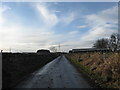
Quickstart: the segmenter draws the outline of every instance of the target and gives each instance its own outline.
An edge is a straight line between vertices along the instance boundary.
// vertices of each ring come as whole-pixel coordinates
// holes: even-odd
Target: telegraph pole
[[[59,46],[59,53],[60,51],[60,42],[58,48]]]
[[[10,54],[11,52],[11,47],[10,49]]]

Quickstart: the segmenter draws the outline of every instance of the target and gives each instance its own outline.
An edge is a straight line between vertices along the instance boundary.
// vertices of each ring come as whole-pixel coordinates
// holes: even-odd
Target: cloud
[[[60,13],[58,12],[62,12],[57,10],[54,12]]]
[[[42,16],[45,23],[44,27],[38,27],[34,28],[36,27],[31,28],[28,26],[26,26],[22,24],[24,20],[21,20],[17,19],[17,21],[18,23],[15,22],[16,20],[14,19],[18,18],[22,17],[21,16],[14,14],[12,15],[16,15],[16,18],[13,17],[15,16],[11,16],[12,19],[8,19],[10,18],[6,16],[9,14],[5,13],[6,12],[10,9],[10,7],[4,6],[1,8],[0,9],[0,20],[7,22],[7,23],[0,22],[3,24],[0,27],[0,49],[2,49],[6,51],[10,51],[9,50],[11,47],[13,51],[35,51],[36,49],[43,48],[48,48],[52,43],[58,41],[56,40],[58,36],[54,34],[54,33],[51,29],[55,24],[56,26],[57,20],[58,20],[56,15],[50,12],[47,8],[42,5],[39,4],[37,7],[39,12]],[[9,12],[12,12],[12,8],[11,11]]]
[[[80,25],[82,26],[77,26],[78,29],[86,28],[88,26],[86,25]]]
[[[54,13],[61,13],[61,11],[59,10],[51,10],[53,14]]]
[[[1,5],[0,8],[0,25],[1,25],[6,21],[4,17],[3,16],[3,15],[6,11],[12,9],[10,7],[3,5]]]
[[[79,33],[79,31],[73,31],[69,32],[69,35],[75,35]]]
[[[76,18],[76,17],[75,13],[72,12],[68,14],[62,17],[64,18],[61,18],[61,22],[62,22],[66,25],[68,25],[73,22]]]
[[[86,41],[91,41],[92,40],[93,41],[100,38],[107,38],[113,33],[117,32],[117,30],[112,29],[105,27],[97,27],[93,29],[88,30],[90,31],[88,32],[80,39]]]
[[[117,30],[117,7],[110,8],[102,11],[100,11],[97,13],[84,16],[85,22],[86,20],[86,25],[80,25],[76,27],[80,29],[83,28],[90,27],[90,30],[89,28],[88,32],[83,33],[76,30],[71,31],[67,33],[57,33],[57,35],[54,31],[56,30],[53,30],[55,25],[60,23],[62,25],[67,25],[71,24],[74,20],[77,20],[76,13],[72,12],[74,11],[68,12],[64,12],[64,14],[57,16],[58,12],[60,14],[59,10],[53,10],[46,4],[40,3],[42,4],[35,4],[34,10],[35,9],[36,9],[41,20],[44,22],[42,27],[37,27],[35,28],[31,26],[31,28],[22,24],[24,20],[18,21],[20,20],[13,20],[15,19],[14,17],[10,17],[13,19],[10,19],[8,18],[6,12],[11,8],[6,6],[0,8],[0,20],[3,25],[5,26],[0,26],[0,44],[0,48],[8,51],[10,47],[11,49],[15,51],[34,51],[41,48],[45,48],[49,49],[49,47],[53,45],[57,47],[59,42],[61,43],[61,50],[63,50],[68,51],[69,49],[76,48],[91,47],[94,41],[99,38],[105,37],[109,37],[111,33],[116,32]],[[16,17],[17,18],[21,17],[13,13]],[[15,22],[16,21],[20,22],[19,23],[19,24]],[[4,24],[3,22],[7,22],[5,23]]]
[[[113,33],[117,32],[118,28],[117,30],[117,21],[118,23],[117,19],[118,17],[118,13],[117,9],[118,10],[117,6],[114,6],[114,7],[101,11],[99,11],[99,12],[95,14],[87,15],[85,18],[86,22],[90,28],[90,30],[82,36],[81,40],[87,40],[85,41],[95,40],[99,38],[104,38],[108,37]]]
[[[97,25],[95,24],[99,25],[104,24],[111,22],[110,23],[114,24],[118,22],[117,20],[118,18],[117,19],[118,15],[118,8],[119,7],[115,6],[114,7],[101,11],[95,14],[88,15],[86,16],[87,22],[88,23],[90,24],[88,25]]]
[[[76,18],[76,13],[75,12],[71,12],[67,13],[69,12],[64,13],[64,15],[60,17],[58,17],[56,13],[61,13],[61,11],[59,10],[50,9],[50,6],[46,3],[38,3],[40,4],[36,4],[36,8],[39,13],[39,15],[42,19],[46,25],[53,27],[60,22],[64,25],[68,25],[73,22]]]
[[[43,4],[37,4],[36,7],[40,15],[41,17],[42,15],[42,18],[46,25],[51,27],[56,25],[58,23],[58,19],[55,13],[51,13],[53,12],[49,9]]]
[[[37,29],[39,30],[31,30],[30,28],[17,25],[13,24],[15,25],[12,24],[12,25],[5,27],[0,27],[0,43],[3,43],[1,44],[0,44],[0,48],[7,51],[10,49],[8,48],[12,48],[13,51],[34,51],[41,48],[48,48],[52,43],[58,41],[56,40],[57,36],[58,35],[56,35],[52,32],[50,32],[50,31],[39,28]]]
[[[94,42],[89,41],[88,43],[88,41],[76,40],[72,40],[70,41],[71,40],[61,43],[61,50],[63,51],[67,51],[67,52],[72,49],[86,48],[90,48],[93,43]]]
[[[86,15],[84,19],[85,19],[86,23],[86,25],[84,26],[80,26],[80,28],[83,28],[87,26],[88,27],[89,27],[91,28],[87,31],[89,32],[82,33],[81,37],[80,35],[78,40],[77,38],[79,37],[76,37],[76,39],[72,40],[73,39],[64,42],[62,43],[63,47],[63,49],[67,51],[74,48],[88,48],[92,47],[94,42],[95,42],[96,39],[105,38],[111,37],[109,36],[113,33],[116,33],[118,30],[118,23],[117,25],[118,19],[118,13],[117,9],[118,10],[117,6],[111,8],[101,11],[100,11],[95,14]],[[75,31],[71,32],[68,34],[73,34],[75,33],[76,35],[76,31],[74,32]],[[68,37],[69,39],[72,35],[69,37]],[[67,34],[66,36],[68,36]],[[78,27],[79,29],[79,26]]]

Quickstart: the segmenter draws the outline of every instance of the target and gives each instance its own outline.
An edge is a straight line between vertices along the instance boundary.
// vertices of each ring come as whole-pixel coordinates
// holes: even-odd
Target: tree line
[[[108,49],[114,51],[120,50],[120,34],[118,33],[114,33],[108,38],[103,38],[96,40],[94,44],[93,45],[94,48],[101,49]]]

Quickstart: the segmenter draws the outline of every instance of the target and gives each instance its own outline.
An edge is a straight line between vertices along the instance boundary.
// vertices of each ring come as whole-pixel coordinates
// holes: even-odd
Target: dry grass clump
[[[98,52],[96,53],[88,53],[76,54],[72,54],[68,56],[72,58],[70,59],[77,60],[82,59],[82,61],[78,62],[81,64],[88,68],[89,68],[90,71],[97,74],[98,75],[103,78],[103,82],[106,86],[107,84],[107,87],[113,87],[120,88],[120,61],[119,56],[120,58],[120,52],[118,53],[119,52],[115,52],[103,53]]]

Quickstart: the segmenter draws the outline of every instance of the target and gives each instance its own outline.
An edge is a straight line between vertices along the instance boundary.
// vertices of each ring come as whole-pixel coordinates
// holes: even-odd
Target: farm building
[[[40,49],[42,50],[37,50],[37,54],[50,54],[50,51],[48,50]]]
[[[68,52],[71,53],[77,53],[90,52],[107,52],[111,50],[107,49],[103,49],[91,48],[84,48],[82,49],[73,49]]]

